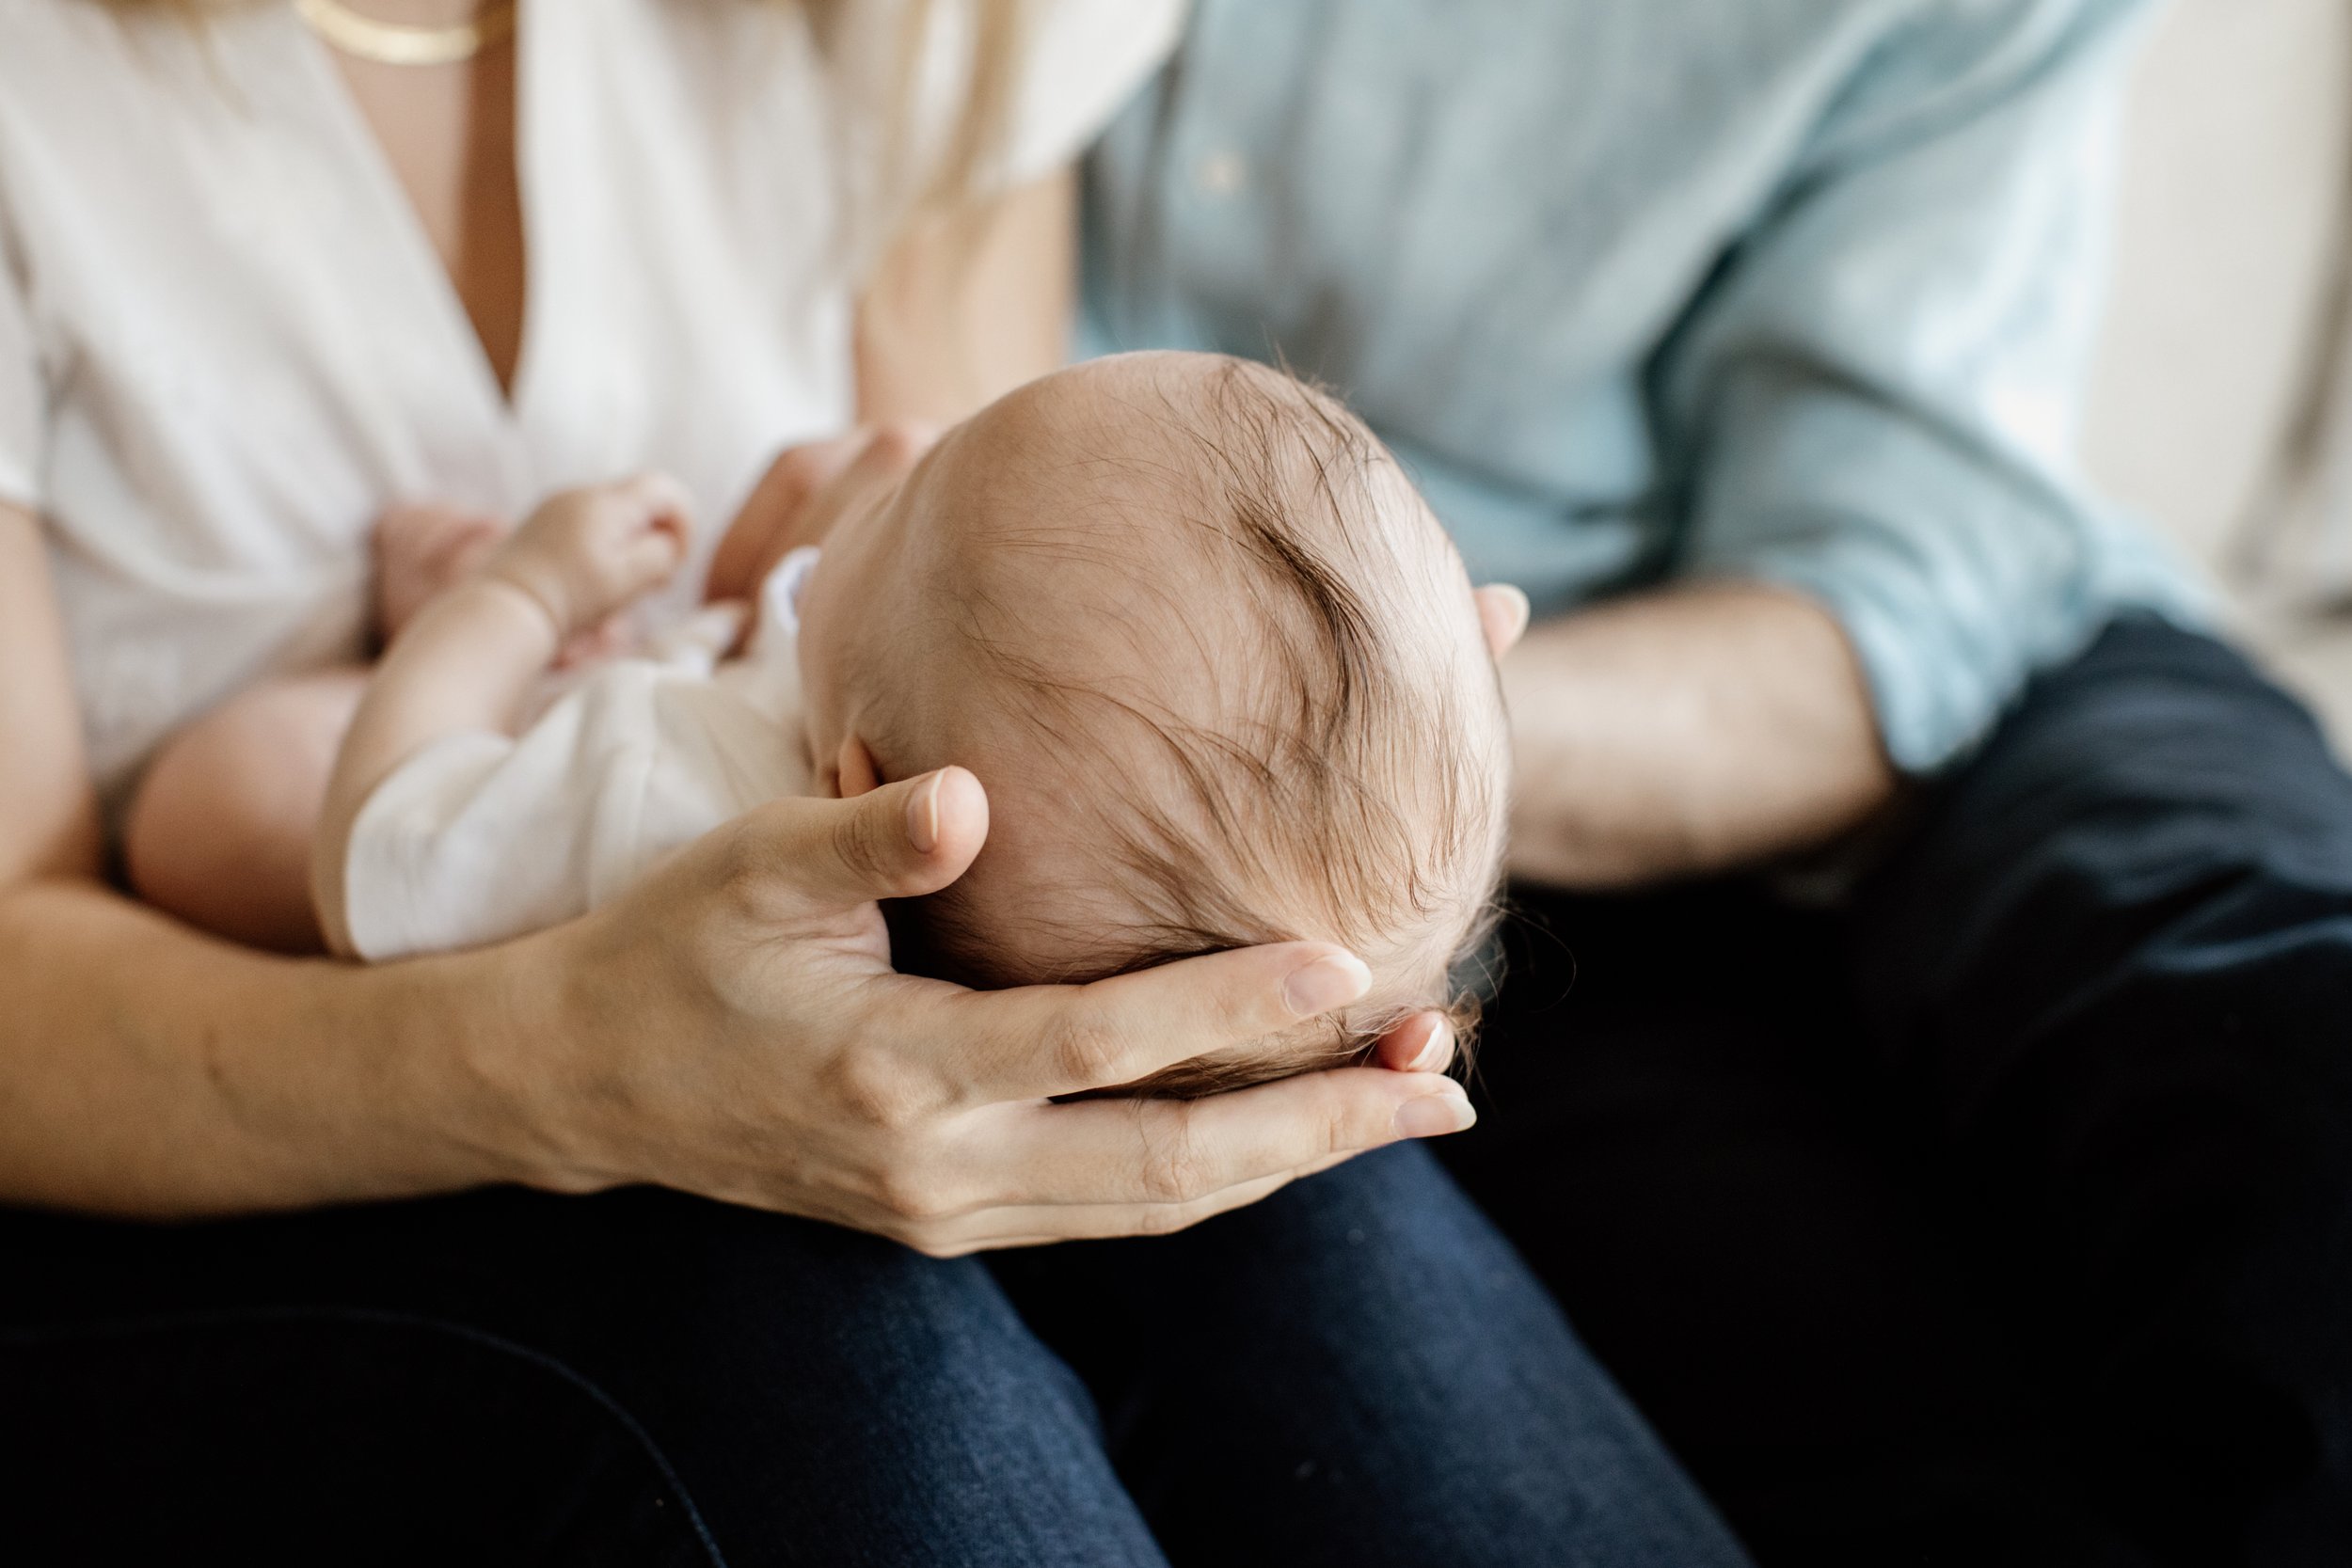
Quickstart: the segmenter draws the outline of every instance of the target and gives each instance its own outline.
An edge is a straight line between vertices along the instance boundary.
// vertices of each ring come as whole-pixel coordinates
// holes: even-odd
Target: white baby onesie
[[[802,548],[786,557],[762,586],[756,631],[743,657],[719,662],[721,635],[682,635],[653,656],[620,658],[596,668],[558,698],[517,738],[475,730],[445,736],[405,760],[370,796],[355,822],[346,851],[344,887],[346,925],[358,956],[373,960],[480,945],[560,923],[624,893],[667,854],[763,802],[814,792],[796,652],[797,600],[818,552]]]

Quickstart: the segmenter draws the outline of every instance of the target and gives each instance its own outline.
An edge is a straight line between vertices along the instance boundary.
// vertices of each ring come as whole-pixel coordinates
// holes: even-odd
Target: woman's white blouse
[[[368,529],[388,504],[432,499],[517,516],[551,490],[658,466],[689,484],[710,539],[777,447],[840,429],[851,416],[850,320],[879,137],[870,118],[890,91],[879,78],[903,0],[836,0],[821,31],[782,0],[526,0],[518,42],[517,152],[528,252],[527,316],[511,400],[502,393],[427,235],[324,48],[282,4],[230,9],[199,27],[81,0],[0,0],[0,496],[44,519],[94,769],[111,802],[169,729],[259,675],[352,657],[363,636]],[[1072,157],[1170,46],[1182,0],[1054,0],[1041,10],[1002,180],[1036,177]]]

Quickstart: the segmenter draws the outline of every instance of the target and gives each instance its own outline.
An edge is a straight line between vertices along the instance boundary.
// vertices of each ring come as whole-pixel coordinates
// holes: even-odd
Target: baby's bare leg
[[[300,953],[323,948],[309,883],[312,841],[336,755],[370,677],[367,667],[351,666],[263,683],[229,700],[173,736],[159,752],[133,802],[125,829],[126,865],[134,889],[149,902],[205,930],[256,946]],[[379,521],[374,540],[377,625],[386,638],[395,635],[432,599],[469,574],[502,531],[494,520],[437,506],[393,509]]]
[[[368,670],[350,666],[269,682],[234,696],[179,733],[159,752],[133,802],[125,828],[126,868],[134,888],[148,902],[201,928],[247,944],[290,952],[317,952],[323,945],[309,890],[311,841],[338,749],[366,686]]]

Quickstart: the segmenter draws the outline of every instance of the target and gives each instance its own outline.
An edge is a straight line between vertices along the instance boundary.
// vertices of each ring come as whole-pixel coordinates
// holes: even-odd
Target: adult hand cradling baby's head
[[[1280,1031],[1354,1002],[1370,979],[1361,962],[1330,942],[1287,942],[1218,953],[1083,986],[1035,986],[988,994],[894,973],[878,899],[917,895],[952,883],[977,853],[988,831],[988,799],[972,774],[951,768],[876,788],[854,800],[782,799],[696,843],[625,897],[544,937],[565,950],[560,1015],[530,1069],[544,1109],[533,1142],[549,1156],[530,1179],[574,1191],[650,1180],[738,1202],[835,1220],[941,1255],[1064,1239],[1168,1231],[1244,1203],[1370,1147],[1461,1130],[1475,1118],[1459,1085],[1429,1072],[1348,1068],[1186,1102],[1057,1099],[1129,1082]],[[1443,1026],[1416,1020],[1394,1032],[1397,1050],[1442,1065]]]
[[[821,787],[846,795],[956,762],[979,770],[999,806],[990,847],[951,890],[892,911],[902,960],[924,973],[991,988],[1091,979],[1220,948],[1313,937],[1358,952],[1374,976],[1359,1008],[1136,1088],[1183,1095],[1342,1062],[1415,1063],[1449,1053],[1424,1011],[1443,1008],[1467,1026],[1476,1005],[1462,984],[1488,926],[1502,850],[1508,754],[1494,666],[1526,626],[1527,598],[1508,586],[1473,590],[1443,530],[1392,456],[1334,398],[1276,372],[1209,355],[1134,355],[1077,366],[1022,388],[935,440],[883,432],[842,464],[838,448],[775,470],[741,529],[743,560],[825,533],[825,549],[794,593],[805,750]]]

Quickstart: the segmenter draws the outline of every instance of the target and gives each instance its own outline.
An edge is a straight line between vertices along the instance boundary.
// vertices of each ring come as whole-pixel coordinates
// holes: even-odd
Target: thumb
[[[747,819],[746,827],[761,843],[762,870],[776,879],[777,888],[810,911],[840,911],[884,898],[918,896],[949,885],[964,873],[979,851],[988,832],[988,800],[977,779],[961,767],[950,767],[841,800],[802,797],[771,803]]]

